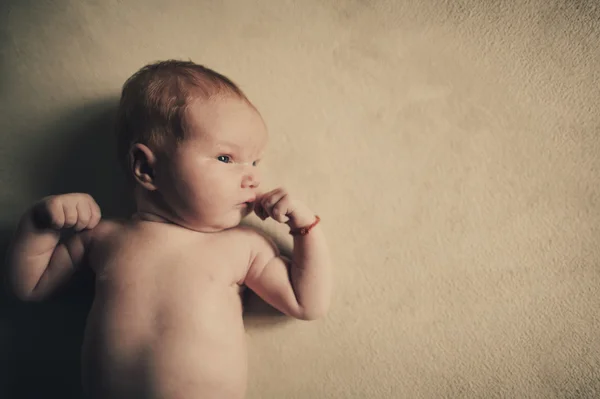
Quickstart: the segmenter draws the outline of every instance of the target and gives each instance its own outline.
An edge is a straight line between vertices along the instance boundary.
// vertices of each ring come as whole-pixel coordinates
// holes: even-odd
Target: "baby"
[[[13,291],[21,300],[40,301],[55,292],[81,265],[90,265],[96,276],[95,298],[88,318],[82,352],[82,375],[84,390],[89,398],[223,399],[244,397],[247,383],[247,359],[240,290],[245,285],[272,306],[289,316],[308,321],[324,316],[329,308],[332,281],[330,258],[318,217],[281,187],[262,191],[259,166],[267,141],[267,128],[258,111],[232,81],[217,72],[191,62],[170,60],[147,65],[128,79],[123,88],[117,120],[119,151],[131,183],[137,211],[127,220],[102,220],[98,204],[87,194],[77,193],[49,196],[36,203],[21,218],[8,254],[9,280]],[[240,225],[241,219],[254,211],[263,220],[269,217],[288,225],[294,238],[293,259],[282,257],[273,242],[253,228]],[[65,239],[65,231],[75,232]]]

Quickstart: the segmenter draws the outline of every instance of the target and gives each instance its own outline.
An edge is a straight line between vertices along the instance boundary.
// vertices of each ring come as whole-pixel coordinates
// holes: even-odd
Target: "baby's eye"
[[[221,155],[216,158],[221,162],[228,163],[230,162],[230,157],[226,155]]]

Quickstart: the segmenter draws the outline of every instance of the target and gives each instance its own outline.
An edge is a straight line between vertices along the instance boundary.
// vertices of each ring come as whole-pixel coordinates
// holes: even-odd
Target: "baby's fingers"
[[[37,204],[34,209],[34,217],[39,227],[44,228],[61,229],[65,224],[65,212],[62,202],[55,197],[51,197],[44,200]]]
[[[75,207],[77,214],[77,218],[76,222],[73,227],[75,231],[81,231],[87,226],[90,221],[91,217],[91,209],[87,203],[83,202],[78,202]]]
[[[88,229],[93,229],[99,222],[101,218],[101,212],[100,208],[96,202],[91,202],[90,205],[91,214],[90,219],[86,227]]]
[[[268,205],[268,201],[276,190],[273,190],[268,192],[258,194],[254,204],[254,210],[257,216],[262,220],[264,220],[270,216]]]
[[[281,223],[285,223],[290,219],[286,216],[288,212],[289,204],[287,194],[277,202],[273,207],[271,213],[272,218]]]
[[[274,218],[273,211],[274,206],[281,200],[281,198],[285,196],[285,192],[282,188],[278,188],[266,194],[262,197],[260,201],[262,206],[269,216]]]
[[[64,221],[63,225],[58,228],[71,228],[77,225],[79,218],[79,212],[77,208],[63,202],[61,204],[64,217],[63,221]]]

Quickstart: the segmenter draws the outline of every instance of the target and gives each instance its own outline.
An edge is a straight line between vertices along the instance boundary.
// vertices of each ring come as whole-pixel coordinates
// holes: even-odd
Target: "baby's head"
[[[171,60],[144,66],[124,83],[117,119],[118,153],[133,187],[138,212],[200,231],[213,232],[236,226],[252,209],[252,202],[256,196],[260,180],[257,166],[267,144],[267,129],[259,113],[242,92],[230,79],[214,71],[190,61]]]

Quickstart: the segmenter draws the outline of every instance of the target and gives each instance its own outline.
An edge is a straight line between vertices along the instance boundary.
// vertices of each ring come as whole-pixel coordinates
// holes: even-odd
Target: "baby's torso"
[[[250,257],[250,250],[236,230],[205,235],[191,232],[175,226],[144,222],[121,224],[106,222],[112,224],[91,249],[90,265],[96,271],[96,289],[94,302],[87,323],[83,351],[83,381],[85,389],[92,398],[165,398],[243,398],[246,386],[247,362],[239,282],[243,281]]]

